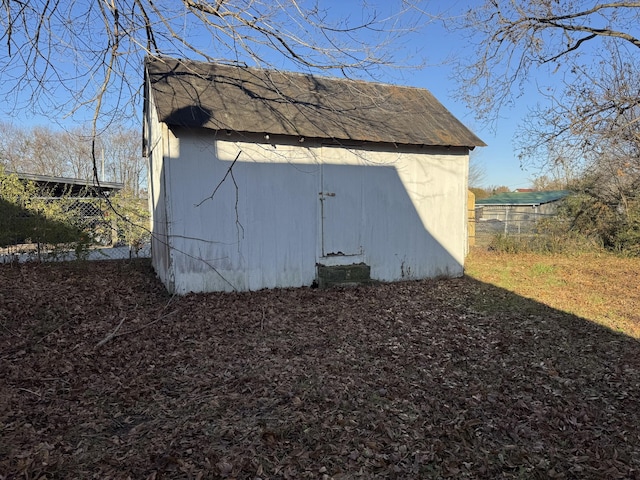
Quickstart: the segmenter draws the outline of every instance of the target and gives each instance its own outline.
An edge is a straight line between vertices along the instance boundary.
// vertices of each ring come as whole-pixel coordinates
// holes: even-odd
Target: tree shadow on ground
[[[146,262],[98,262],[94,264],[0,266],[0,315],[2,319],[0,395],[0,471],[10,476],[22,471],[49,476],[159,477],[266,478],[326,475],[330,478],[554,478],[637,478],[640,459],[640,345],[636,340],[469,277],[322,290],[306,288],[189,295],[169,298]]]

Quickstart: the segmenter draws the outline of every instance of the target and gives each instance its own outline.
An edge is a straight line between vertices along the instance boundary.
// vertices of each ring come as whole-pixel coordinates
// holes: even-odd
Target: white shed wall
[[[171,257],[168,288],[178,293],[193,291],[244,290],[309,285],[316,279],[316,263],[331,265],[363,262],[370,265],[372,279],[385,281],[462,275],[466,240],[466,185],[468,158],[467,149],[433,149],[405,148],[388,152],[381,147],[345,148],[287,139],[287,143],[268,143],[264,138],[216,137],[206,130],[189,130],[170,135],[164,157],[165,196]],[[229,169],[240,151],[237,162]]]
[[[171,292],[174,288],[170,265],[168,206],[164,168],[168,166],[170,162],[164,162],[164,153],[169,141],[171,133],[166,126],[158,121],[153,96],[150,96],[145,105],[143,128],[144,148],[148,164],[148,178],[150,221],[150,228],[153,233],[151,238],[152,264],[159,277]]]

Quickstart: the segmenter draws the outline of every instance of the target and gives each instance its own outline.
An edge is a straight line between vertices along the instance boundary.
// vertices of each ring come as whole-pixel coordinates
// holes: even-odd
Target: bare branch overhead
[[[550,2],[546,0],[529,0],[525,2],[513,0],[487,0],[482,6],[468,11],[459,27],[469,35],[474,48],[470,49],[471,54],[460,62],[458,71],[463,84],[460,95],[483,118],[494,120],[499,114],[501,108],[512,104],[522,93],[531,73],[538,72],[542,65],[549,64],[550,71],[570,72],[574,63],[585,61],[590,53],[602,47],[601,43],[593,44],[598,39],[603,42],[609,40],[633,47],[640,47],[640,40],[637,35],[640,22],[640,2],[620,2],[600,3],[584,10],[582,2]],[[635,49],[628,55],[638,55]]]
[[[206,61],[264,66],[310,71],[333,70],[352,76],[392,63],[397,56],[392,46],[401,36],[414,31],[429,21],[417,1],[374,7],[362,1],[362,15],[357,19],[345,18],[319,1],[273,0],[105,0],[2,0],[3,15],[0,19],[0,90],[6,108],[17,110],[26,108],[53,118],[97,108],[98,114],[84,115],[85,119],[94,115],[100,118],[122,118],[122,113],[132,113],[131,102],[137,101],[142,78],[143,57],[163,55]]]

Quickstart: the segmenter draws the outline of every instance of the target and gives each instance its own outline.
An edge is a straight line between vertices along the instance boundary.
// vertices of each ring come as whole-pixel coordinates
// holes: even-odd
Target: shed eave
[[[268,136],[270,140],[287,138],[290,139],[324,142],[334,142],[338,145],[343,144],[358,143],[376,145],[394,145],[398,147],[403,146],[423,148],[452,148],[473,150],[475,146],[470,146],[466,144],[439,143],[431,142],[427,143],[386,140],[377,140],[370,137],[358,137],[314,136],[316,137],[261,130],[236,130],[228,128],[213,128],[206,125],[197,127],[180,124],[180,123],[161,121],[168,128],[174,131],[178,129],[194,129],[215,132],[222,136],[241,135],[257,135]],[[487,146],[484,144],[478,146]]]

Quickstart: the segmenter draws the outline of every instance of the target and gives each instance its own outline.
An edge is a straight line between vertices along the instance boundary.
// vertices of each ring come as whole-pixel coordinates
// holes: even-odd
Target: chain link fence
[[[473,220],[474,226],[474,237],[472,241],[476,246],[487,247],[498,237],[508,238],[510,237],[524,240],[544,237],[550,234],[548,229],[540,228],[556,217],[556,211],[540,211],[530,207],[494,206],[475,207]]]
[[[128,197],[118,194],[109,198],[101,197],[66,196],[60,197],[26,196],[22,194],[14,198],[0,197],[0,262],[49,261],[83,259],[89,260],[124,259],[150,256],[149,214],[146,200]]]

